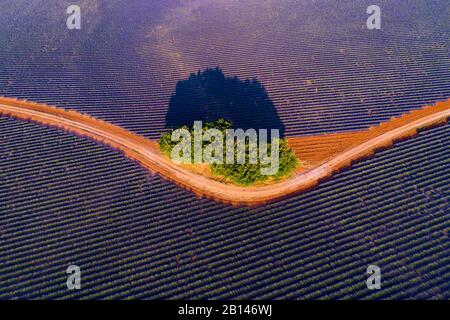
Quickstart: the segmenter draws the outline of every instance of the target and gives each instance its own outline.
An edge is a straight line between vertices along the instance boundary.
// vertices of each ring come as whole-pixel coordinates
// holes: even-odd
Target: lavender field
[[[450,299],[449,241],[450,211],[450,125],[422,131],[418,136],[352,166],[309,192],[255,208],[237,208],[202,199],[145,170],[116,151],[87,139],[44,126],[1,116],[0,121],[0,299],[131,299],[325,299]],[[368,1],[202,0],[139,0],[123,1],[79,0],[83,14],[81,30],[67,30],[65,8],[72,2],[64,0],[3,0],[0,4],[0,96],[23,98],[83,112],[156,140],[167,129],[166,120],[170,100],[179,83],[198,71],[219,66],[226,76],[257,80],[263,85],[281,120],[287,137],[363,129],[422,106],[450,98],[449,1],[378,0],[383,10],[383,29],[368,30],[365,24]],[[366,267],[372,263],[382,267],[383,289],[373,291],[366,288]],[[68,291],[66,267],[74,263],[83,270],[82,291]],[[261,109],[251,110],[255,118],[267,117]]]

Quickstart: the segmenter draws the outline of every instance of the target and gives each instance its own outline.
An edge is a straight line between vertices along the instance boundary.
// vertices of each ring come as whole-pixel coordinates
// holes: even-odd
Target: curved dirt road
[[[288,179],[269,185],[242,187],[221,183],[183,168],[175,164],[161,153],[154,142],[110,124],[78,113],[44,105],[12,99],[0,98],[0,114],[5,114],[21,119],[31,120],[48,125],[54,125],[72,132],[88,136],[98,141],[120,149],[125,155],[138,161],[149,170],[160,173],[164,177],[199,195],[230,204],[254,206],[273,201],[294,193],[304,191],[315,186],[322,180],[329,177],[334,173],[349,165],[354,161],[371,154],[378,148],[390,146],[396,140],[409,136],[419,128],[448,120],[450,116],[450,107],[445,110],[429,115],[385,133],[349,149],[324,163],[303,173],[299,173]]]

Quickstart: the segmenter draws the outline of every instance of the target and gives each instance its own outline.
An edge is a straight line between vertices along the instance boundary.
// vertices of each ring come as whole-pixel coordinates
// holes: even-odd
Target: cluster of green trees
[[[210,163],[211,173],[216,176],[222,176],[235,184],[242,186],[248,186],[253,184],[266,182],[270,179],[277,180],[291,175],[299,165],[299,161],[294,152],[287,144],[286,139],[281,138],[277,138],[279,143],[278,170],[273,174],[263,174],[263,168],[267,168],[267,162],[262,162],[260,157],[257,157],[255,164],[250,161],[252,145],[247,137],[245,140],[245,159],[244,163],[240,164],[236,161],[232,161],[234,164],[228,164],[226,150],[227,146],[224,138],[223,143],[223,148],[222,163]],[[219,119],[202,125],[201,129],[202,135],[210,129],[218,129],[225,138],[227,129],[232,129],[232,122],[224,119]],[[180,141],[172,141],[172,134],[175,129],[162,135],[159,141],[159,147],[166,155],[171,156],[173,149]],[[177,129],[185,129],[190,132],[191,136],[194,137],[194,126],[184,126]],[[267,156],[272,157],[272,146],[269,140],[267,146]],[[235,150],[234,154],[235,160],[238,153],[238,143],[236,138],[233,146]],[[212,142],[202,140],[202,151]],[[195,163],[194,158],[194,152],[190,152],[190,157],[191,163]],[[256,153],[260,155],[260,145],[258,142]],[[194,139],[191,139],[191,150],[194,150]]]

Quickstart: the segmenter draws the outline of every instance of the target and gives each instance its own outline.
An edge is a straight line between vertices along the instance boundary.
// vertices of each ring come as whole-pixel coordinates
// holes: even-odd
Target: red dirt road
[[[370,155],[377,149],[389,147],[397,140],[406,138],[414,134],[420,128],[446,122],[450,116],[450,103],[446,103],[446,108],[437,109],[435,113],[429,114],[419,119],[396,128],[372,138],[337,155],[322,164],[304,172],[300,172],[288,179],[268,185],[241,187],[216,181],[188,170],[177,165],[159,151],[156,143],[138,135],[132,133],[121,128],[79,113],[45,105],[5,98],[0,98],[0,114],[12,116],[16,118],[33,121],[62,128],[68,131],[87,136],[95,140],[119,149],[128,157],[137,160],[143,166],[151,171],[155,172],[200,196],[204,196],[220,202],[237,205],[255,206],[274,201],[292,194],[308,190],[343,168],[349,166],[352,162]]]

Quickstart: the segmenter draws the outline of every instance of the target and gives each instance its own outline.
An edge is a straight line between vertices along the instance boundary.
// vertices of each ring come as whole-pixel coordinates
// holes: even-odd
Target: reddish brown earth
[[[370,140],[397,128],[404,126],[433,114],[450,109],[450,100],[447,101],[439,102],[435,105],[426,107],[403,114],[402,116],[393,118],[389,121],[371,127],[367,130],[308,136],[295,137],[289,138],[289,146],[294,149],[298,157],[305,163],[307,167],[313,167],[321,164],[341,153],[366,141]],[[420,126],[413,129],[408,133],[404,133],[402,137],[396,137],[395,140],[408,138],[415,135],[417,130]],[[433,124],[438,124],[447,122],[445,116]],[[386,148],[392,145],[386,140]],[[366,155],[370,156],[373,152],[370,152]]]
[[[290,178],[268,185],[260,185],[248,187],[241,187],[230,184],[226,184],[201,174],[202,170],[193,171],[185,166],[180,166],[174,163],[159,151],[157,143],[119,127],[77,112],[31,102],[7,98],[0,98],[0,114],[11,116],[19,119],[33,121],[46,125],[55,126],[76,134],[87,136],[95,140],[120,150],[128,157],[137,161],[144,167],[152,172],[156,172],[184,188],[192,191],[199,196],[203,196],[229,204],[253,206],[273,201],[295,193],[307,191],[343,168],[350,166],[353,162],[370,156],[378,150],[392,146],[395,141],[406,139],[415,135],[418,129],[443,124],[447,122],[450,116],[450,100],[445,101],[410,112],[402,116],[363,131],[322,135],[289,138],[288,142],[305,166]]]

